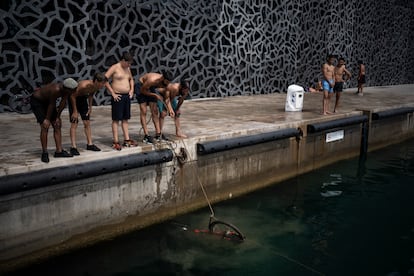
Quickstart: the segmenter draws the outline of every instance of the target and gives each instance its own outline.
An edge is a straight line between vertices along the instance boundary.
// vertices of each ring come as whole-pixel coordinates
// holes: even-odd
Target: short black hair
[[[107,82],[108,80],[104,74],[99,72],[95,73],[93,80],[93,81],[104,82],[104,81]]]
[[[180,85],[181,89],[184,89],[189,87],[188,82],[186,79],[181,79],[180,81]]]
[[[170,72],[166,71],[162,71],[161,73],[163,76],[165,80],[171,81],[173,78]]]
[[[337,60],[340,61],[344,61],[345,63],[345,59],[342,57],[341,57]]]
[[[327,59],[336,58],[336,56],[332,54],[328,54]]]
[[[130,54],[132,53],[130,53],[126,51],[125,53],[124,51],[121,57],[121,59],[128,62],[132,62],[133,60],[133,56]]]

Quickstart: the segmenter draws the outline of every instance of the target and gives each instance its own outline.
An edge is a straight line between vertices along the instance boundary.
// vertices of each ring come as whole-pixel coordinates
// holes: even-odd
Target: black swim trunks
[[[32,95],[30,99],[31,100],[30,102],[32,110],[39,124],[42,124],[43,122],[46,118],[47,110],[48,110],[49,102],[47,101],[42,101],[36,98]],[[51,115],[50,122],[52,122],[56,121],[57,117],[57,110],[58,109],[54,108]]]
[[[90,120],[89,114],[88,116],[87,114],[89,109],[88,100],[88,96],[80,96],[76,97],[76,105],[78,112],[83,120]],[[69,116],[69,120],[71,120],[71,117],[73,113],[73,107],[70,99],[68,100]]]
[[[129,120],[131,116],[130,107],[131,109],[131,101],[129,95],[130,94],[116,94],[121,96],[120,100],[119,101],[115,101],[112,96],[111,102],[112,108],[112,120],[114,121]]]
[[[333,90],[335,92],[343,92],[343,84],[345,83],[341,82],[335,82],[335,84]]]
[[[149,96],[144,95],[140,92],[142,85],[142,83],[138,81],[138,82],[135,83],[134,90],[138,103],[140,104],[144,103],[157,102],[157,98]],[[150,87],[150,92],[155,93],[156,93],[156,87]]]

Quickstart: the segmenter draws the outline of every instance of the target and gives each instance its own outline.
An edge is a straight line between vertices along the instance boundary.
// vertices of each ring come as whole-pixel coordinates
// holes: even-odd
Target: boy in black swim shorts
[[[80,155],[80,154],[77,148],[76,139],[76,131],[78,124],[78,116],[80,115],[84,125],[84,128],[87,141],[86,149],[92,151],[101,151],[96,145],[92,143],[92,134],[90,120],[90,116],[92,112],[93,102],[93,97],[95,93],[104,87],[107,80],[102,73],[96,73],[93,80],[84,80],[80,81],[78,86],[75,92],[71,94],[68,106],[69,108],[69,116],[71,124],[70,132],[71,146],[70,151],[72,155]]]
[[[52,83],[35,90],[31,98],[31,107],[41,128],[40,135],[42,150],[41,161],[47,163],[49,162],[49,158],[47,149],[48,131],[51,124],[54,131],[54,136],[56,147],[54,157],[72,157],[73,155],[62,149],[61,124],[62,126],[60,117],[62,112],[66,105],[67,97],[76,90],[78,84],[73,78],[68,78],[63,81],[63,83]],[[56,107],[56,102],[59,97],[61,99],[58,107]]]

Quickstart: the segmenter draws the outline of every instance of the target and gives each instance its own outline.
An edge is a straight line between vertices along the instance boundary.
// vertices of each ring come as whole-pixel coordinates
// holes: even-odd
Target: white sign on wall
[[[326,143],[332,142],[335,141],[342,140],[344,137],[344,130],[337,130],[339,131],[331,132],[326,134]]]

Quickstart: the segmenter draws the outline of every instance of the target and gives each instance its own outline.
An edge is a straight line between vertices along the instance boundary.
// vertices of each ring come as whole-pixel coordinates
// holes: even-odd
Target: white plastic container
[[[290,85],[287,91],[287,95],[285,107],[285,111],[302,111],[303,107],[304,89],[304,88],[298,85]]]

